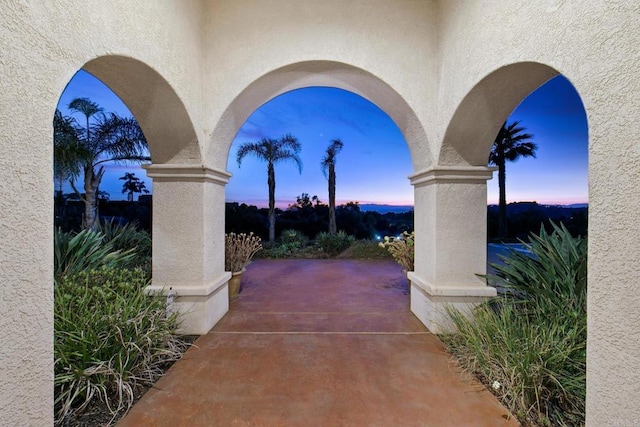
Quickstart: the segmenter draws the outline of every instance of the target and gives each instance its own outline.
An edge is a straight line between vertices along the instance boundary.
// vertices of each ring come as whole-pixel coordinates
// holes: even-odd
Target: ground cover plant
[[[327,232],[322,232],[317,235],[315,241],[316,245],[326,254],[329,256],[336,256],[350,247],[354,243],[355,239],[354,237],[347,234],[341,230],[335,234],[331,234]]]
[[[365,239],[360,239],[355,241],[350,247],[338,255],[338,258],[345,259],[391,259],[392,255],[384,248],[380,247],[377,241]]]
[[[149,269],[135,266],[132,262],[146,259],[136,247],[124,248],[133,242],[146,242],[145,236],[138,234],[134,228],[113,226],[104,233],[86,230],[76,234],[56,232],[55,237],[54,332],[54,375],[56,424],[76,425],[80,422],[78,417],[87,407],[101,407],[106,414],[99,416],[100,424],[112,422],[129,409],[135,399],[165,371],[170,363],[180,358],[189,344],[174,333],[179,323],[176,315],[167,316],[165,299],[145,294],[144,290],[149,280]]]
[[[586,287],[587,241],[582,237],[573,238],[564,226],[554,226],[553,233],[547,233],[543,228],[539,234],[531,236],[531,242],[526,244],[531,254],[513,251],[503,259],[504,264],[492,264],[497,274],[488,279],[502,290],[497,298],[476,308],[473,322],[455,311],[449,310],[460,334],[443,336],[447,347],[463,366],[476,374],[501,400],[524,425],[547,426],[551,425],[570,426],[584,425],[586,386]]]

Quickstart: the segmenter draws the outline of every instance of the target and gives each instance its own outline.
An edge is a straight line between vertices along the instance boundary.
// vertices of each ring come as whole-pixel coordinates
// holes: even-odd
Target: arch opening
[[[458,323],[466,341],[493,342],[495,350],[464,348],[469,356],[462,359],[463,368],[474,366],[472,359],[488,361],[480,368],[483,377],[492,379],[498,387],[510,379],[497,372],[522,363],[522,355],[504,350],[517,338],[527,353],[526,360],[544,360],[555,386],[546,388],[544,379],[536,380],[534,387],[544,388],[548,396],[525,420],[544,419],[548,422],[562,424],[568,421],[584,423],[586,378],[587,304],[587,235],[588,173],[588,127],[585,107],[575,87],[556,70],[541,64],[521,63],[503,67],[481,80],[462,101],[450,122],[440,155],[440,161],[458,164],[485,165],[488,157],[499,168],[498,181],[489,192],[489,203],[500,201],[500,206],[489,206],[489,234],[488,261],[493,264],[488,269],[487,283],[497,289],[497,299],[476,309],[472,333],[467,320]],[[546,354],[545,349],[562,346],[568,356],[557,362]],[[512,408],[513,413],[522,413],[535,406],[530,399]],[[541,340],[537,330],[560,331]],[[549,220],[563,224],[567,231],[551,226]],[[525,361],[524,370],[535,369]],[[514,245],[518,238],[527,243]],[[532,233],[539,234],[540,238],[529,238]],[[513,183],[504,194],[505,184]],[[476,137],[472,134],[474,126],[478,128]],[[498,370],[483,367],[496,366]]]
[[[376,76],[366,71],[348,64],[331,61],[306,61],[288,65],[267,73],[255,80],[233,99],[215,126],[206,156],[209,163],[222,169],[225,165],[233,139],[250,114],[267,101],[292,90],[308,87],[331,87],[352,92],[368,100],[382,109],[396,124],[404,136],[410,150],[415,171],[429,164],[433,158],[425,130],[413,109],[395,89]]]
[[[58,167],[56,207],[63,190],[62,180],[71,179],[77,183],[70,185],[79,197],[78,203],[91,206],[89,193],[96,197],[103,215],[108,208],[108,216],[95,214],[95,222],[83,224],[83,228],[99,228],[102,234],[55,233],[54,242],[54,332],[56,347],[55,380],[55,416],[58,423],[99,400],[108,400],[107,407],[118,408],[129,407],[134,397],[129,391],[141,385],[151,386],[162,372],[147,370],[142,382],[134,378],[148,366],[149,361],[177,360],[187,347],[175,334],[178,323],[166,314],[164,300],[145,295],[150,275],[151,240],[149,234],[132,227],[117,229],[118,225],[137,220],[146,230],[150,229],[150,200],[134,201],[133,194],[150,190],[143,172],[124,181],[118,176],[131,171],[142,172],[137,165],[151,154],[155,162],[201,163],[196,135],[185,107],[168,83],[150,67],[136,60],[118,56],[106,56],[89,61],[74,76],[60,96],[54,120],[55,162]],[[127,200],[100,200],[108,179],[109,193],[123,194]],[[65,226],[65,231],[79,229],[80,221]],[[107,383],[108,393],[95,385]],[[122,345],[123,340],[133,345],[136,351]],[[105,370],[91,372],[96,365],[104,366]],[[162,331],[153,337],[148,334],[151,329]],[[113,365],[113,360],[127,360],[118,366]],[[123,184],[129,184],[129,194],[125,192]],[[82,373],[82,379],[68,372]],[[114,375],[125,379],[115,383]],[[71,163],[80,165],[73,170]],[[112,216],[117,211],[123,215]],[[63,156],[67,162],[59,162]]]

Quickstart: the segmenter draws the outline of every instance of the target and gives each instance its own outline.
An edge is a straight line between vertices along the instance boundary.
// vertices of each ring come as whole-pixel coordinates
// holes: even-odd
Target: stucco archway
[[[478,82],[465,96],[457,107],[447,126],[438,157],[438,165],[450,165],[465,164],[475,166],[486,166],[492,144],[501,126],[512,111],[525,97],[551,78],[559,74],[558,71],[546,65],[534,62],[522,62],[503,66],[490,73]]]
[[[225,110],[214,129],[206,158],[217,169],[225,166],[232,141],[241,125],[256,108],[273,98],[287,91],[312,86],[336,87],[355,93],[374,103],[392,118],[403,134],[410,151],[414,172],[410,179],[415,188],[416,248],[415,272],[409,274],[412,284],[411,307],[420,320],[434,332],[442,332],[452,328],[444,309],[445,305],[453,305],[465,310],[482,299],[495,295],[495,291],[476,278],[476,273],[483,273],[486,260],[486,228],[484,224],[486,216],[486,180],[490,175],[490,170],[483,166],[476,169],[448,171],[443,181],[439,171],[435,178],[447,187],[440,185],[436,198],[425,194],[435,187],[429,184],[436,182],[432,175],[434,159],[423,124],[403,96],[388,84],[368,71],[344,63],[332,61],[306,61],[280,67],[257,78],[239,93]],[[485,216],[469,221],[459,215],[466,210],[457,208],[471,200],[476,205],[482,205]],[[449,217],[450,225],[443,228],[437,215]],[[447,258],[436,255],[444,252],[450,254]],[[458,185],[451,187],[451,181]]]
[[[88,61],[82,68],[103,82],[125,103],[140,125],[147,139],[153,164],[144,166],[149,177],[153,178],[153,260],[152,285],[149,290],[166,292],[170,287],[179,288],[180,301],[177,307],[187,314],[183,329],[188,332],[205,333],[216,320],[226,311],[226,307],[219,307],[221,313],[211,314],[201,300],[209,300],[213,294],[219,295],[226,282],[222,269],[210,254],[218,252],[218,259],[222,259],[223,250],[209,233],[218,230],[210,225],[210,217],[201,213],[212,210],[210,188],[226,183],[227,176],[222,172],[214,172],[203,166],[200,146],[192,120],[183,102],[168,81],[150,66],[139,60],[121,55],[105,55]],[[175,227],[176,217],[184,220],[184,227]],[[195,306],[201,308],[204,313],[193,314]],[[213,279],[215,286],[210,283],[213,274],[223,274],[218,278]]]
[[[156,71],[148,65],[134,58],[116,55],[98,57],[87,62],[82,68],[103,82],[120,97],[133,114],[140,125],[148,141],[153,164],[183,164],[202,164],[197,135],[190,117],[183,103],[169,83]]]
[[[345,63],[326,60],[327,61],[307,61],[286,65],[266,73],[256,79],[237,95],[225,110],[220,119],[216,124],[205,156],[207,163],[219,168],[225,168],[232,141],[239,129],[253,111],[263,104],[281,94],[300,88],[319,86],[339,88],[359,95],[381,108],[398,126],[405,138],[411,154],[414,170],[424,167],[433,161],[433,156],[429,147],[425,129],[412,108],[399,92],[380,78],[365,70]]]

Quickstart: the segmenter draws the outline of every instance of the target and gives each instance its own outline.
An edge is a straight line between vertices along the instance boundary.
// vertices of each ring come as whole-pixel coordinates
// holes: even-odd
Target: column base
[[[447,307],[455,309],[471,318],[473,308],[489,298],[496,296],[496,289],[489,286],[480,286],[475,284],[466,286],[436,286],[419,277],[413,272],[409,272],[408,277],[411,288],[410,305],[412,313],[434,334],[456,333],[457,331],[453,322],[447,311]]]
[[[180,315],[180,325],[176,333],[188,335],[204,335],[226,314],[229,308],[228,293],[228,281],[231,276],[231,272],[225,272],[209,284],[201,286],[171,286],[175,294],[174,308]],[[152,294],[167,295],[170,286],[166,284],[161,286],[152,284],[144,290]]]

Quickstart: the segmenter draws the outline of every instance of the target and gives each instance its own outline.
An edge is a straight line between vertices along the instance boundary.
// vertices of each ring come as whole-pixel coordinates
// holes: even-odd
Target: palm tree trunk
[[[85,169],[84,185],[85,195],[83,200],[85,205],[85,210],[82,227],[85,229],[98,230],[98,196],[99,186],[105,169],[101,167],[96,174],[92,165],[86,165],[84,171]]]
[[[336,183],[335,168],[332,163],[329,167],[328,181],[329,203],[329,234],[335,235],[337,232],[337,228],[335,214],[335,187]]]
[[[501,157],[498,166],[499,195],[499,205],[498,228],[498,237],[501,239],[505,239],[507,236],[507,221],[506,198],[506,172],[505,161],[504,157]]]
[[[274,243],[275,239],[275,172],[273,163],[269,162],[268,167],[268,180],[269,202],[269,241]]]
[[[84,171],[84,187],[85,193],[83,201],[84,201],[85,209],[82,227],[85,229],[96,230],[97,193],[97,191],[94,185],[94,179],[95,181],[93,166],[85,166]]]

